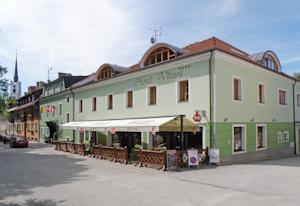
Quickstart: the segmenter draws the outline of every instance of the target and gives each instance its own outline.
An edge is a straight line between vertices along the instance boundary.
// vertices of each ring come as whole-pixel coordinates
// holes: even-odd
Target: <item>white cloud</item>
[[[294,57],[284,60],[280,63],[285,64],[286,64],[298,62],[300,61],[300,56],[295,56],[297,57]]]

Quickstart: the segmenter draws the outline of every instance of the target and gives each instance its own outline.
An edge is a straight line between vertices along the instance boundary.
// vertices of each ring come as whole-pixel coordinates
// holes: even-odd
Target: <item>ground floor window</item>
[[[283,141],[289,141],[289,132],[288,131],[284,131],[283,134]]]
[[[244,125],[234,125],[233,128],[233,152],[236,153],[246,151],[246,126]]]
[[[164,147],[168,149],[181,149],[181,133],[179,132],[159,132],[154,135],[153,136],[153,145],[154,149],[160,149]],[[202,148],[203,144],[203,133],[202,128],[199,128],[199,131],[193,132],[184,132],[183,135],[183,149],[198,148]]]
[[[267,136],[266,125],[257,125],[256,130],[256,148],[259,149],[263,149],[267,147]]]

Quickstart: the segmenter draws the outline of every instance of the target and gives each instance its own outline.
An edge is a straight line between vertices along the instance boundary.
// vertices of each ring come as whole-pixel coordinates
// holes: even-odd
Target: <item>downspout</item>
[[[71,86],[71,90],[70,90],[72,94],[72,120],[74,123],[75,119],[75,103],[74,99],[75,95],[72,89],[72,88]],[[75,142],[75,130],[73,130],[73,139],[72,137],[74,144]]]
[[[210,125],[209,123],[210,127],[210,148],[214,148],[215,146],[214,138],[213,134],[213,130],[212,123],[213,125],[212,119],[212,115],[213,117],[212,112],[213,109],[212,104],[212,81],[213,83],[212,74],[212,64],[213,50],[210,51],[209,66],[209,104],[210,112],[209,110],[210,115],[209,119]]]
[[[297,147],[298,145],[296,143],[296,125],[295,110],[295,86],[297,81],[295,79],[295,82],[293,84],[293,113],[294,129],[294,152],[296,156],[297,154]]]

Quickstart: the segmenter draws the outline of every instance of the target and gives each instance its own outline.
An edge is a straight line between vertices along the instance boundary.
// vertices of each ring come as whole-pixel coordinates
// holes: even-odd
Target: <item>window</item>
[[[107,96],[107,108],[108,110],[112,110],[113,108],[113,95],[111,94]]]
[[[233,126],[233,153],[243,152],[246,151],[246,141],[245,126]]]
[[[297,98],[296,96],[297,102],[297,107],[300,107],[300,94],[297,94]]]
[[[265,86],[263,84],[259,84],[259,103],[261,104],[265,104]]]
[[[149,105],[155,105],[157,104],[156,100],[157,102],[157,97],[156,97],[157,95],[156,86],[153,86],[149,87],[149,98],[148,96],[149,100]]]
[[[79,111],[80,113],[83,112],[83,100],[79,100]]]
[[[278,143],[281,143],[283,140],[283,134],[280,130],[277,134],[278,136]]]
[[[239,101],[243,100],[242,99],[241,84],[241,80],[236,78],[234,78],[233,81],[233,91],[234,95],[233,96],[234,100]]]
[[[283,134],[283,141],[289,141],[289,132],[288,131],[284,131]]]
[[[273,70],[278,71],[278,67],[274,59],[271,55],[266,55],[264,59],[263,60],[263,65],[267,68]]]
[[[94,97],[92,99],[92,111],[96,111],[97,109],[97,99],[98,98]]]
[[[69,103],[70,99],[71,98],[67,97],[66,102]]]
[[[176,54],[170,49],[165,47],[161,47],[163,48],[158,48],[151,53],[147,58],[144,63],[144,66],[148,66],[149,65],[158,63],[170,60],[175,58]]]
[[[55,111],[56,109],[54,105],[52,105],[51,110],[54,118],[55,114]]]
[[[267,146],[267,139],[266,126],[264,125],[257,125],[256,130],[256,148],[259,149],[265,149]]]
[[[287,92],[283,90],[279,89],[279,104],[282,105],[287,105]]]
[[[51,106],[47,105],[47,110],[46,108],[47,112],[47,117],[49,117],[49,113],[50,107]]]
[[[70,120],[70,116],[69,113],[66,113],[66,122],[67,124]]]
[[[127,108],[132,108],[133,106],[133,91],[127,91]]]
[[[59,115],[62,115],[62,104],[59,104]]]
[[[188,80],[183,80],[185,81],[180,81],[179,84],[179,89],[178,87],[179,93],[179,102],[185,102],[189,100],[189,87]]]

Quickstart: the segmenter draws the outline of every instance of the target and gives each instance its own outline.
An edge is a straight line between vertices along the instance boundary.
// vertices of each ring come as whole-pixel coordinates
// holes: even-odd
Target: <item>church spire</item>
[[[14,80],[14,82],[18,82],[18,72],[17,59],[17,52],[16,54],[15,67]]]

